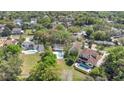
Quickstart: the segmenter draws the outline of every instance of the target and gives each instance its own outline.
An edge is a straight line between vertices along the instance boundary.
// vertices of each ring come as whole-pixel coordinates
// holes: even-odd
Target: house
[[[61,44],[53,44],[52,48],[54,52],[55,51],[63,51],[64,49],[63,45]]]
[[[82,49],[84,50],[80,51],[79,60],[81,59],[81,61],[87,64],[90,64],[91,67],[96,66],[97,66],[98,62],[102,55],[102,54],[94,50],[92,50],[88,48],[86,49]]]
[[[5,28],[6,25],[4,24],[0,24],[0,33],[2,33]]]
[[[26,50],[24,51],[29,50],[37,50],[39,52],[44,52],[44,46],[39,44],[35,44],[35,43],[30,41],[26,41],[22,43],[22,46],[23,50]]]
[[[35,46],[34,44],[34,49],[38,51],[39,52],[44,52],[44,50],[45,50],[43,45],[37,44]]]
[[[78,59],[77,58],[76,62],[74,66],[77,68],[86,72],[89,72],[93,69],[91,68],[98,67],[103,63],[103,54],[94,50],[87,48],[82,50],[81,49]]]
[[[83,36],[86,37],[87,37],[87,35],[86,31],[81,31]]]
[[[34,50],[34,43],[32,42],[26,41],[22,43],[22,48],[25,50]]]
[[[19,42],[15,39],[9,38],[5,39],[0,39],[0,47],[4,47],[3,46],[14,44],[15,45]]]
[[[102,45],[113,46],[117,45],[115,43],[108,41],[94,41],[95,44]]]
[[[25,32],[20,28],[13,28],[11,33],[13,34],[17,34],[15,35],[19,34],[23,34]]]
[[[112,27],[111,30],[111,37],[115,38],[119,38],[124,37],[124,30],[123,29],[119,29]]]
[[[31,18],[30,24],[37,24],[37,18]]]
[[[9,45],[14,44],[15,45],[19,42],[15,39],[10,39],[12,38],[8,39],[4,41],[4,45]]]
[[[14,24],[19,25],[17,26],[22,26],[23,20],[20,18],[18,18],[14,20]]]
[[[62,44],[53,44],[52,49],[53,49],[53,53],[56,55],[57,59],[63,59],[64,57],[64,48]]]

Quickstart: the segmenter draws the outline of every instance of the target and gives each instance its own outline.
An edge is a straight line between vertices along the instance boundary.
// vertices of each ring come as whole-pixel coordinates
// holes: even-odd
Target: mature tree
[[[67,31],[53,31],[43,30],[39,30],[41,31],[36,31],[34,34],[34,40],[38,43],[43,43],[44,45],[45,46],[52,43],[53,44],[54,43],[65,44],[65,45],[69,44],[72,39],[71,38],[71,34]]]
[[[70,49],[70,51],[66,51],[65,55],[65,59],[66,63],[68,66],[72,66],[75,62],[77,58],[79,53],[79,49],[75,48],[71,48],[73,49]]]
[[[95,15],[94,18],[91,14],[84,12],[86,13],[80,13],[76,16],[75,20],[76,18],[75,23],[77,25],[81,25],[79,26],[85,25],[89,25],[100,24],[104,21],[103,20],[99,18]]]
[[[7,27],[5,27],[5,28],[1,34],[2,37],[6,36],[10,36],[11,34],[11,32],[9,28]]]
[[[107,40],[108,38],[107,34],[103,31],[97,31],[92,34],[94,39],[97,40]]]
[[[81,28],[77,26],[72,26],[68,28],[68,31],[72,33],[76,33],[81,31]]]
[[[124,45],[124,37],[122,38],[120,38],[118,39],[121,44]]]
[[[37,31],[34,33],[34,40],[38,43],[40,44],[43,43],[45,47],[48,40],[49,34],[47,30],[45,29],[41,29],[43,30]]]
[[[4,59],[4,54],[5,56],[3,48],[0,48],[0,61]]]
[[[89,48],[91,48],[94,41],[92,40],[91,40],[88,42]]]
[[[109,52],[109,54],[103,67],[105,68],[105,72],[107,76],[108,80],[123,80],[124,78],[124,60],[123,62],[124,58],[124,47],[120,46],[116,47],[110,48],[108,52]]]
[[[101,81],[102,80],[107,80],[105,73],[103,68],[99,67],[95,67],[90,73],[90,77],[91,75],[94,79],[95,80]]]
[[[46,16],[42,18],[40,22],[43,26],[48,27],[49,27],[49,26],[51,22],[51,18],[48,16]]]
[[[3,48],[0,49],[0,80],[17,80],[19,75],[21,74],[21,68],[22,60],[19,59],[18,51],[19,53],[20,51],[20,47],[16,45],[11,45],[7,46]]]
[[[48,81],[59,80],[58,76],[55,72],[56,64],[56,56],[51,52],[53,51],[47,50],[46,51],[43,55],[42,54],[41,61],[39,61],[31,72],[31,73],[27,80],[31,80],[44,81]]]
[[[25,40],[25,38],[21,35],[19,37],[19,41],[18,43],[21,47],[21,45]]]
[[[114,80],[119,80],[117,81],[124,80],[124,57],[123,59],[119,59],[117,62],[116,74],[117,72],[118,74],[118,75],[114,77],[113,81]]]
[[[17,80],[18,77],[21,73],[21,67],[20,69],[22,62],[18,57],[19,56],[13,55],[15,56],[11,56],[10,59],[9,57],[7,61],[3,60],[0,62],[0,80],[6,80],[10,81],[13,80]]]
[[[17,27],[12,23],[7,23],[6,26],[7,27],[11,30],[15,27]]]
[[[90,35],[94,32],[93,27],[85,27],[84,29],[89,37],[90,37]]]
[[[45,63],[41,62],[38,62],[34,68],[31,72],[29,78],[28,76],[27,80],[34,81],[52,81],[59,80],[58,76],[55,72],[54,68],[52,67],[48,67]]]
[[[56,57],[54,53],[53,55],[53,52],[49,50],[46,50],[46,52],[42,54],[41,59],[41,61],[45,64],[49,66],[55,66],[56,64]]]
[[[65,44],[66,45],[70,43],[72,39],[71,38],[71,34],[67,31],[54,31],[52,34],[52,42],[55,43]]]
[[[18,45],[8,45],[6,48],[6,52],[13,54],[18,54],[21,50],[20,46]]]
[[[29,28],[29,24],[27,23],[23,23],[22,28],[24,30],[25,30]]]
[[[65,30],[65,29],[64,25],[60,24],[58,24],[55,29],[58,30]]]

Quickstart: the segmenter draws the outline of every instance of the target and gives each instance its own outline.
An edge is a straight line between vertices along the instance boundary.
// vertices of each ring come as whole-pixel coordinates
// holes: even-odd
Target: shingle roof
[[[39,52],[43,52],[44,50],[44,46],[42,45],[34,45],[34,49],[35,49]]]
[[[84,61],[82,62],[86,62],[90,63],[94,65],[96,65],[98,61],[101,57],[101,56],[97,51],[93,50],[87,48],[87,49],[82,50],[80,53],[80,60]]]
[[[18,34],[23,33],[23,30],[20,28],[13,28],[12,31],[13,34]]]
[[[114,46],[115,44],[115,43],[107,41],[94,41],[94,43],[106,45],[109,45]]]
[[[53,44],[53,50],[63,50],[63,45],[61,44]]]
[[[23,42],[22,45],[23,49],[28,50],[33,49],[38,51],[39,52],[43,52],[44,50],[44,46],[39,44],[35,44],[34,42]]]
[[[3,45],[7,45],[16,44],[17,42],[17,40],[13,39],[8,39],[4,41]]]

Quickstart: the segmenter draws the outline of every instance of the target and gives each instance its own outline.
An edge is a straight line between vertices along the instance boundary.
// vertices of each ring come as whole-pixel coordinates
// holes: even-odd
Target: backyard
[[[21,36],[25,38],[29,38],[33,36],[32,30],[30,29],[26,29],[24,34],[21,35]],[[19,39],[20,35],[12,35],[10,36],[15,39]]]
[[[88,78],[89,76],[83,73],[76,70],[75,70],[73,66],[69,66],[65,64],[64,60],[58,60],[57,65],[57,69],[56,67],[57,72],[61,77],[62,80],[67,81],[71,81],[71,80],[75,81],[82,80],[86,80],[87,76]]]
[[[20,58],[21,58],[23,62],[22,66],[22,70],[21,77],[25,77],[24,78],[29,76],[29,73],[33,67],[37,62],[38,61],[40,60],[40,56],[37,52],[37,54],[28,55],[22,54],[20,54]]]
[[[74,81],[78,80],[76,81],[81,80],[85,80],[86,79],[88,75],[87,75],[76,70],[75,70],[73,66],[68,66],[65,64],[64,60],[58,60],[57,63],[57,65],[55,69],[57,74],[60,76],[61,80],[68,81],[74,80]],[[27,55],[23,54],[20,54],[20,57],[23,61],[22,68],[22,72],[20,77],[23,78],[24,78],[28,77],[31,70],[32,70],[34,66],[37,62],[38,61],[40,60],[40,54],[36,53],[38,54]]]

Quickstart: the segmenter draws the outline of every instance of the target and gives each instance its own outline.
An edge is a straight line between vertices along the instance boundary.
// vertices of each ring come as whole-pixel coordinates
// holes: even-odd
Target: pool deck
[[[84,71],[88,73],[92,70],[90,69],[86,69],[85,67],[81,66],[80,67],[78,63],[75,63],[74,66],[75,67],[80,70]]]
[[[34,54],[38,52],[37,50],[26,50],[24,51],[23,49],[22,53],[25,54]]]

